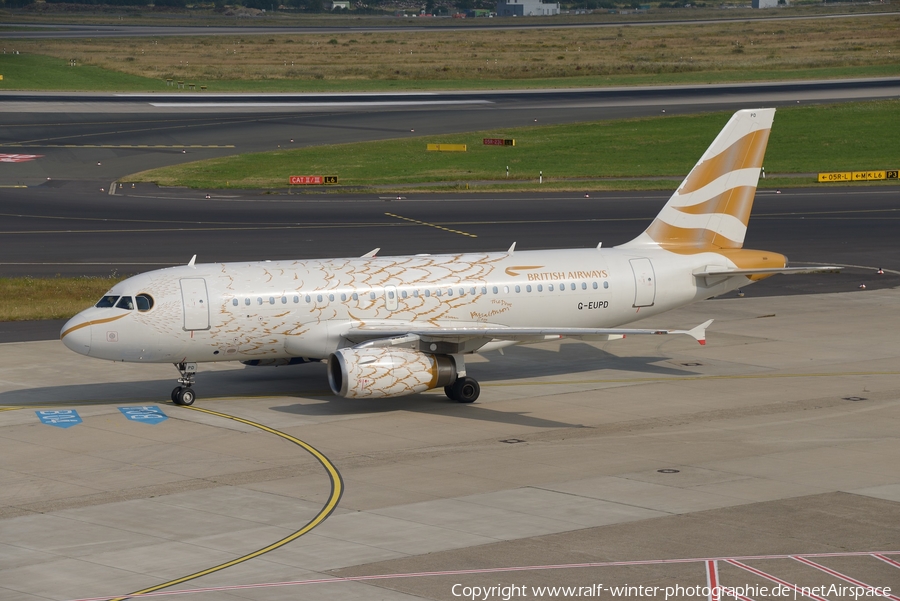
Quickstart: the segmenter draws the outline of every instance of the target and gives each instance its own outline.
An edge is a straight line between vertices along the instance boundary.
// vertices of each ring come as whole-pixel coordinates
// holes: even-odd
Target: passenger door
[[[187,331],[206,330],[210,329],[208,301],[208,296],[205,279],[201,278],[186,278],[180,280],[184,312],[184,324],[183,329]]]
[[[646,258],[638,258],[630,260],[635,282],[635,294],[634,307],[643,307],[652,306],[655,301],[656,284],[654,271],[650,260]]]

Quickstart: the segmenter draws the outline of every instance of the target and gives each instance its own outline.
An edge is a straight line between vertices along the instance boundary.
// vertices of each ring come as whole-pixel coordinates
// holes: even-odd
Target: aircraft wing
[[[692,337],[702,345],[705,344],[705,331],[714,320],[709,320],[691,329],[685,330],[619,328],[556,328],[530,327],[520,328],[473,324],[457,327],[424,327],[420,324],[391,325],[382,324],[352,328],[344,334],[347,339],[360,342],[360,346],[395,346],[415,341],[434,342],[460,342],[465,340],[482,339],[486,342],[493,340],[524,342],[536,342],[566,338],[572,338],[586,340],[610,340],[632,335],[687,335]]]

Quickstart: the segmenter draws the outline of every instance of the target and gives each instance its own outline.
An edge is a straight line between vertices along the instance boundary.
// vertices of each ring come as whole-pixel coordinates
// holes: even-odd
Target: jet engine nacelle
[[[447,386],[457,379],[457,365],[451,356],[435,355],[402,348],[365,348],[361,349],[345,348],[332,353],[328,360],[328,378],[331,389],[337,395],[347,398],[387,398],[419,393],[433,388]]]

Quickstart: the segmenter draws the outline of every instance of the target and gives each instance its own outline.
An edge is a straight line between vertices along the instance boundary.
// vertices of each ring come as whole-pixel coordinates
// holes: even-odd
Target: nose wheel
[[[180,385],[173,389],[171,396],[171,400],[175,405],[184,406],[188,406],[193,405],[196,395],[192,388],[197,368],[196,363],[180,363],[175,365],[181,375],[178,381]]]
[[[171,398],[174,404],[182,406],[189,406],[193,404],[196,397],[194,391],[189,387],[178,386],[172,391]]]

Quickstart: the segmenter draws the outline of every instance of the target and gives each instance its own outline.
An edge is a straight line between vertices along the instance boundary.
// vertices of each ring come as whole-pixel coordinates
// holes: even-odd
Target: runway
[[[528,598],[562,598],[530,587],[577,586],[606,597],[618,586],[662,587],[639,596],[663,599],[669,586],[696,587],[668,598],[710,598],[695,589],[712,583],[749,587],[743,598],[765,599],[758,589],[778,581],[797,588],[856,584],[900,590],[900,387],[895,333],[900,325],[900,254],[896,243],[897,189],[885,187],[832,187],[758,192],[746,246],[786,253],[794,264],[817,262],[853,265],[840,275],[776,277],[746,288],[746,297],[708,300],[635,326],[681,328],[714,318],[706,347],[674,338],[638,337],[607,343],[549,343],[486,354],[471,361],[469,371],[483,384],[480,402],[464,407],[435,392],[367,404],[330,396],[322,364],[260,369],[222,363],[201,368],[197,409],[177,408],[167,400],[177,374],[171,366],[100,362],[71,353],[55,340],[0,344],[0,595],[11,600],[114,598],[145,590],[197,600],[461,599],[464,587],[520,586]],[[35,175],[28,188],[2,188],[0,267],[4,275],[130,272],[197,260],[215,261],[358,255],[380,246],[383,254],[488,250],[615,245],[638,234],[666,200],[668,193],[380,196],[225,193],[126,185],[109,195],[109,183],[142,162],[185,160],[180,150],[48,149],[43,159],[4,167],[37,166],[69,177]],[[84,118],[72,113],[56,127],[26,120],[10,139],[74,135],[76,139],[151,140],[162,121],[139,114],[110,129],[99,114]],[[307,130],[353,138],[401,135],[402,120],[435,118],[431,110],[303,115]],[[285,136],[294,116],[275,115],[273,122],[251,115],[244,133],[261,146]],[[221,134],[218,117],[179,115],[178,136],[195,124],[208,144]],[[469,110],[475,121],[518,112]],[[459,122],[435,120],[433,127],[463,127]],[[103,152],[101,171],[87,171]]]

